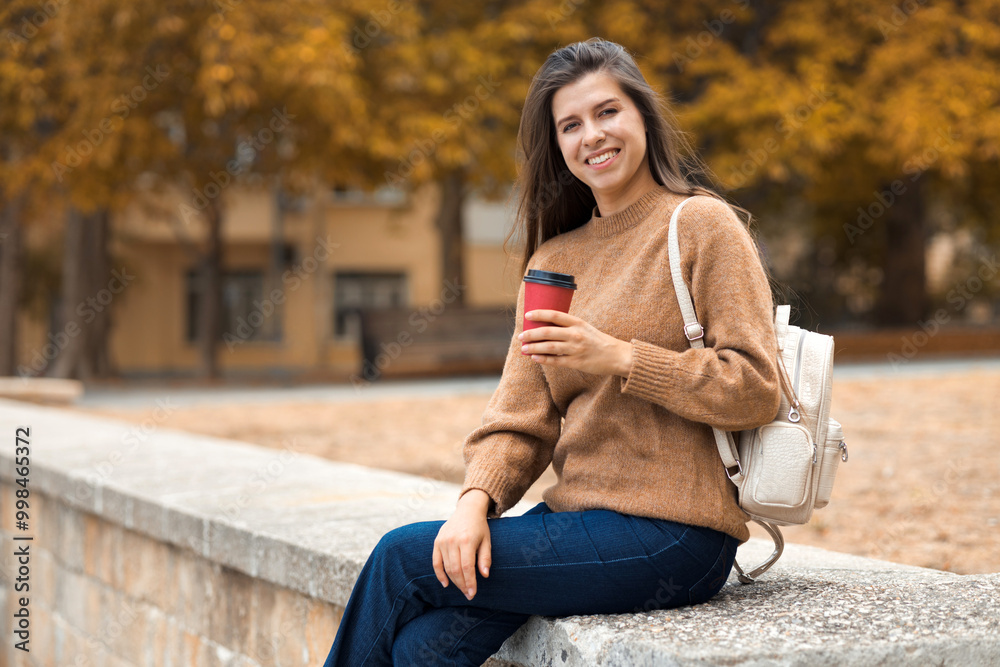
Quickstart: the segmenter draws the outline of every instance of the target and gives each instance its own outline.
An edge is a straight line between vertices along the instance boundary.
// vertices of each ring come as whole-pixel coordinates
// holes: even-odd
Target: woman
[[[595,38],[554,51],[534,78],[523,111],[518,139],[526,157],[520,176],[519,221],[527,235],[522,271],[534,268],[574,275],[578,286],[569,314],[545,309],[524,315],[550,324],[522,332],[523,281],[518,296],[515,332],[499,386],[486,407],[482,422],[465,440],[466,477],[452,518],[403,526],[384,536],[364,567],[347,606],[326,665],[481,665],[528,617],[644,611],[706,602],[721,589],[731,570],[737,546],[748,539],[747,521],[717,452],[711,426],[737,431],[770,422],[780,406],[771,292],[751,238],[729,204],[688,178],[703,165],[694,157],[682,163],[681,151],[689,148],[667,110],[622,46]],[[705,331],[705,349],[690,349],[668,269],[666,228],[675,205],[697,193],[680,214],[679,232],[683,272]],[[501,517],[551,463],[559,481],[523,516]]]

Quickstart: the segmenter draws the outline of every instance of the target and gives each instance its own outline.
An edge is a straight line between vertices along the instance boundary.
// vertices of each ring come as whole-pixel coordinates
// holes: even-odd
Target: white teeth
[[[619,149],[615,149],[613,150],[590,159],[586,163],[594,165],[602,163],[607,160],[615,156],[619,151]]]

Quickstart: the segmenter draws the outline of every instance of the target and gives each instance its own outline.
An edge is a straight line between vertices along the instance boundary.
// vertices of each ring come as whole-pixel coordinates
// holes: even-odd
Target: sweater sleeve
[[[539,478],[552,459],[553,451],[561,431],[561,416],[553,400],[541,365],[521,353],[521,344],[517,337],[522,331],[524,284],[522,280],[518,293],[515,328],[505,362],[501,379],[484,412],[481,425],[467,436],[462,447],[466,468],[465,478],[459,497],[474,488],[484,490],[493,501],[487,517],[498,517],[519,501],[531,484]]]
[[[689,348],[685,339],[682,352],[632,338],[633,362],[628,376],[621,378],[620,391],[657,403],[684,418],[732,431],[757,427],[774,419],[780,405],[780,390],[776,357],[777,345],[773,319],[773,304],[768,282],[753,241],[734,212],[724,201],[706,197],[699,197],[686,204],[680,215],[678,232],[682,263],[682,274],[690,289],[698,319],[704,328],[704,349]],[[664,266],[664,276],[671,299],[675,299],[669,268]]]

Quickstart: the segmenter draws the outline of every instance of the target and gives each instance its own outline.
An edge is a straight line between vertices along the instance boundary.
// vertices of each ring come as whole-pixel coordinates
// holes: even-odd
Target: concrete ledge
[[[0,399],[11,399],[43,404],[63,405],[73,403],[83,394],[83,383],[77,380],[51,378],[9,377],[0,377]]]
[[[679,609],[610,616],[580,616],[557,619],[534,617],[509,640],[494,659],[494,667],[549,665],[642,666],[665,665],[817,666],[870,665],[1000,665],[1000,574],[964,576],[845,555],[791,544],[782,558],[757,584],[742,586],[732,577],[721,593],[706,604]],[[743,550],[766,554],[770,545],[753,539],[739,551],[748,562],[756,558]]]
[[[16,426],[31,427],[30,491],[243,574],[342,608],[364,561],[381,536],[393,527],[416,521],[448,518],[459,487],[434,480],[328,461],[298,452],[291,441],[281,451],[166,429],[153,422],[135,425],[53,408],[0,400],[0,431],[12,440]],[[756,585],[741,586],[733,579],[716,599],[696,607],[640,614],[532,619],[505,644],[492,663],[496,665],[816,665],[924,663],[965,665],[1000,663],[1000,574],[963,576],[788,544],[782,560]],[[0,450],[0,480],[9,485],[14,477],[13,445]],[[741,548],[738,558],[748,563],[769,551],[769,544],[753,540]],[[59,541],[84,543],[88,539],[81,529],[60,525]],[[2,520],[9,533],[10,510],[5,507]],[[514,512],[530,507],[523,502]]]

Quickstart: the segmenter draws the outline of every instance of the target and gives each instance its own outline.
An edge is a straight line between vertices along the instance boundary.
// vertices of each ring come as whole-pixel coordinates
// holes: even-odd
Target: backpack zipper
[[[787,419],[791,422],[797,423],[801,417],[799,409],[800,405],[797,397],[799,392],[799,388],[801,372],[801,360],[803,348],[803,342],[807,332],[804,330],[800,330],[796,351],[795,364],[795,373],[793,383],[793,397]]]

